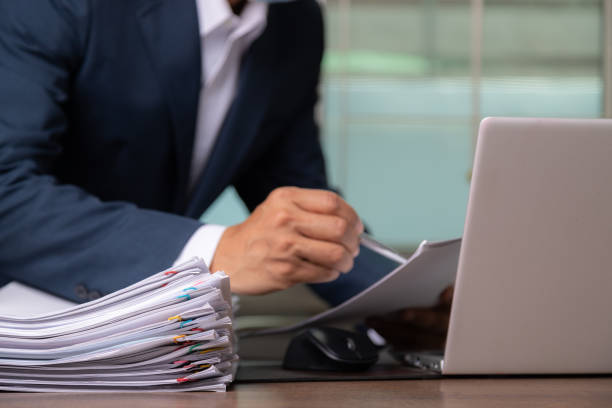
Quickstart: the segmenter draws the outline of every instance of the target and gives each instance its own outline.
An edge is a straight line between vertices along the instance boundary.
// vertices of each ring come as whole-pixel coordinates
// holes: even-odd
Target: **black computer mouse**
[[[283,365],[285,369],[302,370],[348,371],[365,370],[378,361],[378,350],[372,343],[365,334],[357,333],[330,327],[319,327],[305,330],[294,337],[290,343],[285,354]]]

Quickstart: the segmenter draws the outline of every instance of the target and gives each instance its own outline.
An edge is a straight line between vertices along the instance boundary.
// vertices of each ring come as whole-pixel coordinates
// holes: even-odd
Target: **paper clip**
[[[182,335],[178,335],[173,337],[173,340],[175,344],[179,344],[180,343],[176,340],[180,338],[184,338],[187,336],[183,334]]]
[[[168,276],[167,275],[175,274],[178,272],[176,271],[167,271],[163,273],[165,274],[164,275]]]
[[[184,377],[180,377],[182,378],[178,378],[175,380],[179,383],[187,382],[190,380]]]
[[[191,298],[189,294],[184,294],[186,295],[181,295],[176,298],[180,298],[184,297],[188,300],[191,300]],[[197,290],[198,289],[194,287],[191,287],[183,289],[183,291],[193,290]]]
[[[193,350],[195,348],[201,345],[202,344],[196,344],[190,347],[188,352],[191,353]]]
[[[167,319],[170,321],[171,320],[175,320],[175,319],[180,322],[181,320],[182,322],[182,317],[179,315],[174,316]]]
[[[174,361],[173,364],[183,364],[189,362],[186,360],[176,360],[178,361]]]
[[[184,324],[186,324],[192,322],[192,319],[188,319],[190,320],[182,321],[180,323],[180,328],[183,328]]]
[[[218,348],[213,348],[205,350],[198,352],[201,354],[206,354],[210,352],[221,350],[224,348],[222,347],[216,347]]]
[[[191,331],[204,332],[204,329],[200,328],[196,328],[198,327],[190,329],[188,330]]]
[[[211,364],[202,364],[204,365],[200,365],[199,368],[210,368],[211,366]]]

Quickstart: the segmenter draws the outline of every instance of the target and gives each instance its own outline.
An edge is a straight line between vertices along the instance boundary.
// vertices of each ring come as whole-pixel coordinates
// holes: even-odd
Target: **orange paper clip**
[[[173,337],[173,339],[174,343],[178,344],[179,342],[178,343],[177,339],[186,337],[186,335],[182,334],[183,335],[178,335]]]
[[[215,351],[222,350],[223,348],[224,347],[220,347],[216,348],[213,348],[205,350],[199,352],[200,354],[204,354]]]

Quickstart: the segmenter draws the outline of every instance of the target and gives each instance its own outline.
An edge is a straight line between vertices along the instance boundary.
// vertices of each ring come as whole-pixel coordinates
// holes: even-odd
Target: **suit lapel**
[[[198,218],[231,181],[241,162],[245,157],[259,129],[267,108],[277,65],[277,47],[275,34],[268,14],[268,24],[264,32],[253,44],[242,60],[236,97],[226,117],[211,154],[195,190],[190,200],[186,215]]]
[[[165,95],[172,120],[174,132],[174,143],[176,154],[176,196],[174,204],[175,211],[183,211],[186,205],[187,189],[193,145],[201,79],[201,60],[200,41],[196,6],[194,0],[145,0],[138,10],[138,19],[147,49]]]

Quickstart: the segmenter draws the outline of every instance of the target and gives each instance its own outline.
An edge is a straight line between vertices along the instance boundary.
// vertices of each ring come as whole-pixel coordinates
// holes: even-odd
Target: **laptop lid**
[[[473,175],[443,368],[444,374],[540,374],[563,373],[612,373],[612,203],[612,120],[591,120],[488,118],[481,123],[475,158]]]

